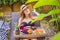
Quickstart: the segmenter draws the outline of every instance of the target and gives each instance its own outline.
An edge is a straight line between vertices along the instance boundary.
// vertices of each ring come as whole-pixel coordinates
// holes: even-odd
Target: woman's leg
[[[25,40],[30,40],[28,39],[22,39]]]
[[[38,40],[36,39],[30,39],[33,40]]]

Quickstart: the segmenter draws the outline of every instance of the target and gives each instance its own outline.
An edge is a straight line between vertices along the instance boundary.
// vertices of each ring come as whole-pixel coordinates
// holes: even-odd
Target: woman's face
[[[24,12],[25,15],[29,15],[30,13],[29,7],[28,9],[27,7],[24,11]]]

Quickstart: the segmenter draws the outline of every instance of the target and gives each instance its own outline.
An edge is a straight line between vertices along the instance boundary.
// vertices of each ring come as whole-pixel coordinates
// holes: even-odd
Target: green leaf
[[[60,21],[60,16],[57,17],[58,21]]]
[[[59,20],[57,18],[53,18],[48,22],[53,22]]]
[[[10,0],[10,3],[8,4],[12,5],[14,3],[12,2],[14,1]]]
[[[60,19],[60,16],[58,16],[58,19]]]
[[[20,0],[21,3],[25,3],[27,0]]]
[[[53,5],[60,6],[60,3],[56,0],[39,0],[34,6],[34,8],[36,8],[47,5]]]
[[[56,17],[58,18],[53,18],[48,22],[53,22],[58,20],[59,21],[60,20],[60,16]]]
[[[3,3],[6,4],[5,0],[3,0]]]
[[[41,20],[48,16],[56,14],[59,14],[60,13],[60,9],[58,9],[50,11],[48,14],[40,14],[36,19],[32,21],[32,23],[36,21]],[[53,18],[55,19],[52,19],[48,22],[52,22],[58,20],[58,18]]]
[[[56,14],[59,14],[60,13],[60,9],[58,9],[50,11],[48,14],[40,14],[36,19],[32,21],[32,23],[36,21],[41,20],[48,16]],[[58,20],[57,18],[53,18],[55,19],[52,19],[48,22],[52,22]]]
[[[60,14],[60,9],[55,9],[57,10],[53,10],[48,13],[48,16],[58,14]],[[53,18],[48,22],[54,22],[55,21],[60,20],[60,16],[56,17],[58,18]]]
[[[17,2],[17,0],[12,0],[15,2]]]
[[[2,12],[0,12],[0,17],[3,17],[4,15],[4,13]]]
[[[60,32],[56,34],[52,39],[53,40],[60,40]]]
[[[32,20],[32,23],[38,21],[38,20],[42,20],[43,18],[47,17],[47,14],[41,14],[34,20]]]
[[[27,0],[28,1],[25,3],[29,3],[39,1],[37,0]]]
[[[2,4],[2,1],[0,0],[0,4]]]
[[[39,14],[40,13],[43,11],[39,8],[36,8],[36,10]]]
[[[48,13],[49,17],[50,15],[59,14],[60,13],[60,9],[55,9],[57,10],[52,10]]]

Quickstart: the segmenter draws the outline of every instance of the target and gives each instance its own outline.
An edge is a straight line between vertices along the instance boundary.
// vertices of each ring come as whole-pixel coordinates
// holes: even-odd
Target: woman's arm
[[[14,28],[16,29],[14,31],[13,34],[14,32],[14,37],[17,38],[19,37],[20,32],[19,28],[21,21],[21,17],[18,22],[18,26]]]

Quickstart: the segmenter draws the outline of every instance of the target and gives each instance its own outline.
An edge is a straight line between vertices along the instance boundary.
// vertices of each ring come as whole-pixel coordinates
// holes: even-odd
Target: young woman
[[[27,28],[29,28],[33,25],[35,24],[30,22],[36,18],[36,16],[35,18],[32,14],[32,12],[26,5],[22,5],[20,9],[23,11],[20,13],[21,18],[20,16],[19,23],[19,24],[20,29],[21,27],[20,31],[23,31],[21,30],[22,28],[23,30],[23,26],[20,25],[24,25],[26,29]],[[28,39],[22,39],[25,40],[30,40]],[[36,39],[30,39],[33,40],[38,40]],[[29,26],[30,27],[28,27],[28,26]],[[23,33],[24,33],[25,32],[23,32]]]

